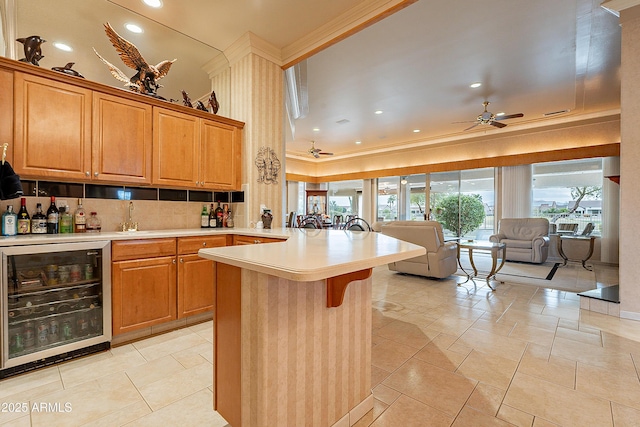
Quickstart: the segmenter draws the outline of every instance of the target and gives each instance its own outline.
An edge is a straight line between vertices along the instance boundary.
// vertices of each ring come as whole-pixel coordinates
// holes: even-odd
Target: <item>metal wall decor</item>
[[[255,161],[255,165],[257,166],[259,175],[258,175],[257,183],[273,184],[277,184],[278,173],[281,167],[281,163],[273,149],[269,147],[261,147],[258,151]]]

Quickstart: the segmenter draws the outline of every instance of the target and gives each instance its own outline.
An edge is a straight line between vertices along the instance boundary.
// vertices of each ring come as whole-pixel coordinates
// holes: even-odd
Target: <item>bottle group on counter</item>
[[[35,234],[82,233],[88,231],[98,232],[101,231],[101,221],[96,212],[91,212],[91,216],[87,219],[82,203],[82,199],[78,199],[78,204],[76,209],[73,213],[68,205],[57,207],[55,196],[51,196],[50,201],[50,205],[45,214],[41,203],[36,203],[36,212],[30,217],[26,205],[26,198],[21,198],[21,204],[20,209],[16,215],[12,205],[8,205],[6,210],[2,215],[2,236],[8,236]]]
[[[208,213],[206,204],[203,205],[201,213],[201,228],[232,228],[234,224],[232,217],[232,213],[227,203],[221,206],[221,202],[217,201],[217,206],[215,209],[213,203],[211,203]]]

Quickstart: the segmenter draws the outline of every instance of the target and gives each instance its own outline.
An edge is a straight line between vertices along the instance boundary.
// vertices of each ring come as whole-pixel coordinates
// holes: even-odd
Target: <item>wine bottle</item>
[[[222,209],[220,201],[217,201],[218,205],[215,210],[216,220],[216,227],[221,228],[223,227],[223,209]]]
[[[82,204],[82,199],[79,198],[77,207],[74,213],[74,233],[82,233],[86,232],[86,220],[85,211]]]
[[[31,233],[31,221],[26,206],[26,198],[21,198],[21,207],[18,213],[18,234],[24,235]]]
[[[204,203],[202,208],[201,215],[201,228],[209,228],[209,214],[207,211],[207,207]]]
[[[47,218],[42,211],[42,207],[41,203],[37,203],[36,208],[36,213],[32,216],[31,223],[31,232],[34,234],[47,234]]]
[[[228,204],[224,204],[223,207],[222,223],[224,228],[227,228],[228,226],[228,219],[229,213]]]
[[[217,227],[217,223],[216,214],[213,203],[212,203],[210,208],[209,217],[209,227],[211,228],[215,228]]]
[[[47,211],[47,234],[58,234],[59,230],[59,211],[56,205],[55,196],[51,196],[51,202],[50,206]]]

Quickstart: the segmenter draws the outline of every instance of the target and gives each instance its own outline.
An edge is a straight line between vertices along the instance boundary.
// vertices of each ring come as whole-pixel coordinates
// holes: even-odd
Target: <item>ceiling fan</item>
[[[315,148],[315,141],[311,141],[312,146],[311,147],[308,151],[308,153],[312,155],[316,158],[319,158],[321,154],[322,155],[333,155],[333,153],[325,152],[318,148]]]
[[[523,117],[525,115],[523,113],[519,113],[506,115],[495,115],[494,113],[487,111],[487,108],[490,103],[489,101],[483,101],[484,111],[479,115],[477,117],[474,124],[463,130],[465,131],[469,130],[481,124],[488,124],[500,128],[506,127],[508,125],[500,122],[500,121],[508,119],[515,118]]]

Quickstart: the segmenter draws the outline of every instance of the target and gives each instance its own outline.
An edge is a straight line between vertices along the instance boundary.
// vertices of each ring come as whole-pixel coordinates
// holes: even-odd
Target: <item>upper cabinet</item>
[[[162,186],[209,190],[239,190],[241,186],[241,155],[243,123],[164,101],[5,59],[0,57],[0,139],[0,143],[14,141],[8,152],[8,159],[12,160],[16,173],[27,179],[57,179],[73,181]]]
[[[236,127],[192,116],[174,111],[156,107],[153,114],[154,122],[153,184],[205,189],[235,190],[241,187],[241,130]]]
[[[141,184],[151,184],[152,132],[152,107],[149,105],[105,94],[94,92],[93,97],[92,152],[92,180]]]
[[[14,129],[15,134],[14,155],[14,170],[20,175],[31,177],[86,179],[91,157],[91,107],[92,91],[71,85],[39,77],[21,73],[14,73],[15,96]]]

